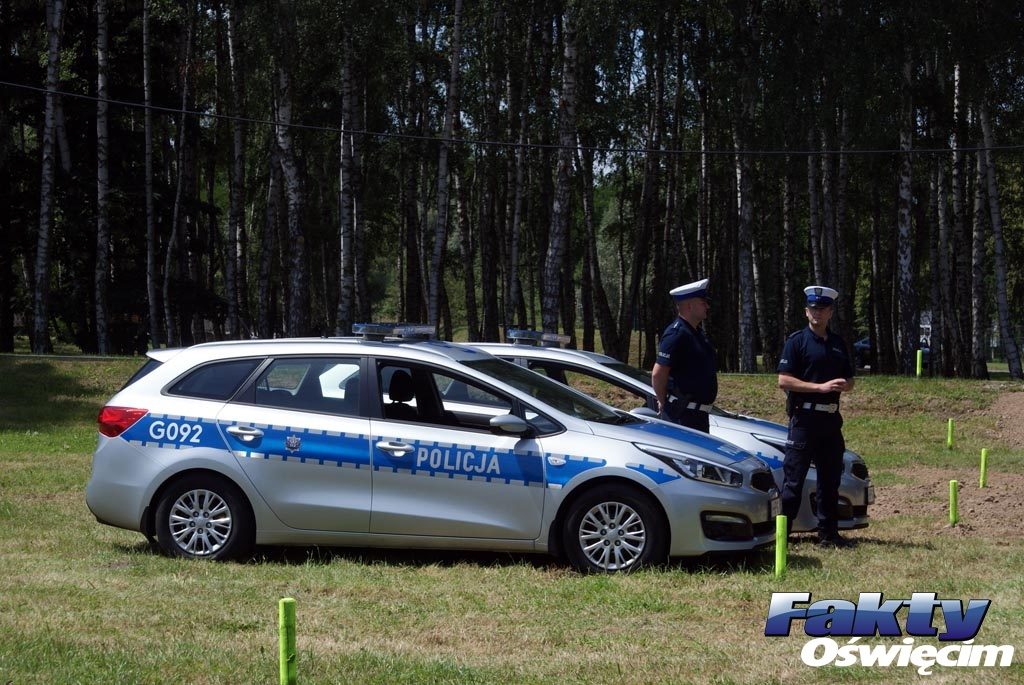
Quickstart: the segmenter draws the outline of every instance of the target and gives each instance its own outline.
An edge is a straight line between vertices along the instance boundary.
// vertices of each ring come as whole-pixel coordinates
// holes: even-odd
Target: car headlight
[[[633,443],[639,450],[660,460],[684,476],[695,480],[733,487],[740,487],[743,482],[743,476],[741,472],[723,465],[670,449],[639,443]]]

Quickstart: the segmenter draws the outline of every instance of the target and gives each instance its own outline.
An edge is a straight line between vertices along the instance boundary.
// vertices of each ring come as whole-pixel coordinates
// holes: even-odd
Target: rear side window
[[[261,363],[262,359],[241,359],[207,364],[195,370],[173,385],[167,392],[173,395],[180,395],[202,399],[223,400],[229,399],[257,366]]]
[[[122,390],[140,380],[160,366],[161,366],[162,362],[149,358],[145,363],[145,364],[136,371],[121,388]]]

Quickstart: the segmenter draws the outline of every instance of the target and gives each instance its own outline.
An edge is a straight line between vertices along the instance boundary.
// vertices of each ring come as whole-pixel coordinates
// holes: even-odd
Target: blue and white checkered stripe
[[[639,473],[649,478],[659,485],[682,478],[682,476],[674,471],[663,468],[654,469],[639,463],[627,463],[626,467]]]
[[[331,465],[342,467],[364,468],[370,466],[369,439],[368,435],[280,425],[252,423],[233,423],[233,424],[261,430],[264,436],[255,444],[250,446],[228,434],[228,440],[235,455],[240,458],[274,460],[304,464]],[[296,438],[301,442],[295,450],[288,450],[287,438]]]
[[[533,487],[544,486],[543,454],[535,451],[518,451],[485,446],[381,436],[375,440],[404,443],[413,447],[413,452],[400,456],[396,456],[384,450],[374,449],[374,470],[423,476]]]
[[[576,476],[589,470],[602,467],[608,462],[604,459],[565,454],[552,454],[545,454],[548,463],[547,478],[549,487],[553,489],[560,489]]]

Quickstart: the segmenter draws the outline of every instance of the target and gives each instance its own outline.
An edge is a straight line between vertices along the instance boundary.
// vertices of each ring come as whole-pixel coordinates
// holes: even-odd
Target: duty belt
[[[804,402],[799,408],[806,410],[811,410],[829,413],[834,413],[838,411],[839,407],[838,403],[828,404],[817,404],[808,402]]]
[[[688,402],[683,405],[683,407],[688,410],[695,410],[707,413],[713,409],[713,404],[702,404],[695,402]],[[677,401],[679,398],[673,395],[669,395],[667,399],[670,402]]]

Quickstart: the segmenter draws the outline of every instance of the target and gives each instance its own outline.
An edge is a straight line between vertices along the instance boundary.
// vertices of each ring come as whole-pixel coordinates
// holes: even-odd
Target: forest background
[[[52,350],[55,340],[105,355],[219,339],[350,334],[352,322],[397,320],[434,322],[445,339],[499,340],[510,325],[570,333],[573,343],[649,368],[659,332],[674,317],[669,288],[710,276],[713,305],[706,326],[723,370],[774,370],[785,335],[803,324],[802,287],[819,282],[841,291],[834,324],[848,342],[868,336],[874,370],[911,373],[916,349],[928,344],[932,373],[982,378],[993,354],[1019,379],[1024,293],[1024,5],[996,0],[911,3],[842,0],[576,1],[417,0],[361,1],[0,0],[0,351],[12,351],[22,335],[37,354]]]

